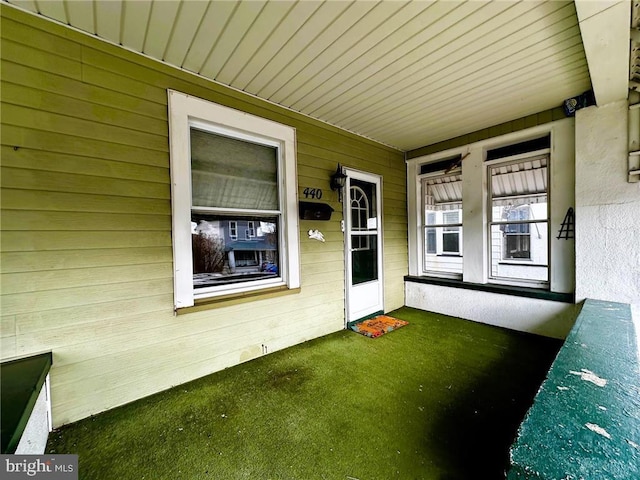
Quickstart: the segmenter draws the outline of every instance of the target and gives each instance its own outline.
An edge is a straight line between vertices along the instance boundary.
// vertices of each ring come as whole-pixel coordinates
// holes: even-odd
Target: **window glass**
[[[300,287],[299,236],[298,215],[295,211],[297,184],[295,147],[296,133],[293,127],[272,121],[173,90],[168,90],[170,154],[174,299],[176,309],[191,307],[199,300],[210,297],[240,294],[278,287],[293,289]]]
[[[194,206],[228,208],[271,210],[278,210],[277,148],[270,146],[257,144],[208,132],[191,127],[191,154],[192,202]]]
[[[278,168],[278,152],[277,148],[217,134],[191,127],[192,231],[193,285],[195,290],[279,278],[279,236],[281,217],[278,213],[279,201],[277,176]]]
[[[242,283],[247,281],[272,279],[278,276],[279,254],[278,217],[256,217],[252,220],[236,216],[202,214],[192,213],[193,276],[195,289]],[[242,228],[252,222],[257,225],[255,237],[247,239],[238,239],[232,235],[232,225]]]
[[[426,253],[434,254],[437,252],[437,248],[436,229],[431,227],[426,227]],[[426,224],[431,225],[435,224],[436,215],[432,212],[426,212],[427,220]]]
[[[423,178],[422,182],[423,200],[423,226],[424,251],[423,268],[426,273],[447,276],[461,276],[462,272],[462,183],[460,173],[451,175],[443,175]]]
[[[490,221],[491,277],[495,279],[518,280],[548,282],[548,250],[549,246],[548,227],[548,218],[547,169],[548,157],[544,155],[518,161],[494,164],[489,167],[489,175],[491,179],[491,217]]]

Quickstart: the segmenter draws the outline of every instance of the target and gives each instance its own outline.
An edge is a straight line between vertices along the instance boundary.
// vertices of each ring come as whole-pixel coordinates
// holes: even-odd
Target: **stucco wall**
[[[591,107],[577,111],[576,117],[576,300],[589,298],[634,304],[635,312],[640,306],[640,183],[627,183],[627,158],[628,154],[627,137],[627,101],[621,101],[601,107]]]
[[[385,309],[391,310],[404,304],[403,277],[407,272],[406,180],[402,153],[338,129],[36,17],[1,4],[2,63],[2,210],[1,359],[52,349],[51,389],[54,426],[67,423],[256,357],[344,328],[344,244],[340,224],[342,209],[328,183],[337,163],[383,176]],[[167,112],[167,89],[173,89],[297,128],[298,197],[306,187],[323,189],[323,200],[336,209],[330,222],[300,221],[301,291],[293,294],[227,303],[217,308],[173,316],[170,180]],[[318,227],[325,236],[326,244],[307,238],[306,231]]]
[[[408,306],[487,324],[553,338],[564,339],[572,327],[579,309],[576,305],[566,303],[480,291],[410,282],[406,283],[406,302]]]

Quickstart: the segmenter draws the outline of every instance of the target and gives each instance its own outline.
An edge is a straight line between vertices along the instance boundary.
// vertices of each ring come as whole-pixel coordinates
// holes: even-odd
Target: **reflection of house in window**
[[[259,236],[255,235],[255,222],[239,219],[236,221],[231,221],[228,223],[235,223],[240,230],[246,232],[244,240],[238,240],[230,237],[225,240],[225,252],[227,253],[229,268],[233,270],[237,269],[259,271],[266,269],[266,264],[277,264],[277,236],[275,233],[275,223],[271,229],[266,227],[259,229]],[[253,235],[249,234],[253,231]]]
[[[278,274],[278,237],[275,217],[264,217],[265,221],[247,220],[237,216],[235,220],[229,220],[221,215],[193,215],[196,221],[192,223],[193,270],[196,277],[195,281],[196,288],[217,285],[233,284],[251,279],[273,277]],[[237,239],[237,231],[245,231],[248,238]]]
[[[530,224],[523,224],[514,223],[503,225],[504,242],[503,259],[531,259],[530,244]],[[523,207],[513,208],[506,210],[506,220],[510,221],[529,220],[529,205]]]
[[[443,253],[452,253],[456,254],[460,253],[460,227],[456,226],[445,226],[443,229],[443,245],[442,249]],[[455,224],[459,223],[459,210],[445,212],[443,213],[443,224]]]

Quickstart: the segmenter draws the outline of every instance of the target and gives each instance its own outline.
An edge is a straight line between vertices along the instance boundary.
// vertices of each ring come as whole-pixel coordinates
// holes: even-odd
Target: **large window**
[[[280,286],[299,287],[298,233],[296,212],[295,132],[292,128],[170,90],[169,95],[170,120],[174,263],[175,267],[175,300],[177,308],[191,306],[197,299]]]
[[[462,270],[462,183],[460,174],[446,175],[435,173],[422,177],[421,183],[423,195],[423,243],[424,247],[423,264],[423,271],[428,274],[434,274],[444,276],[461,277]]]
[[[573,239],[560,236],[568,210],[574,208],[575,197],[574,182],[574,124],[570,118],[412,158],[407,161],[409,268],[409,277],[425,277],[416,283],[439,283],[456,285],[456,282],[433,280],[426,277],[441,277],[463,281],[462,287],[477,288],[481,284],[493,291],[501,290],[498,284],[514,287],[526,287],[564,294],[575,290],[575,256]],[[539,291],[525,295],[544,295]],[[520,289],[506,288],[513,293]]]
[[[490,265],[490,275],[493,280],[504,281],[528,282],[543,285],[547,284],[549,279],[548,257],[549,241],[548,233],[549,229],[548,194],[548,153],[515,160],[496,160],[489,163],[488,170],[490,181],[489,197],[491,209],[489,221]]]

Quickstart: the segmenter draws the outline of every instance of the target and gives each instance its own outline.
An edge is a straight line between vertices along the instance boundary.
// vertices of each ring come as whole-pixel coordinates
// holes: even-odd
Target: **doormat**
[[[373,318],[351,325],[350,327],[353,331],[372,338],[376,338],[406,325],[408,325],[407,321],[400,320],[386,315],[380,315]]]

